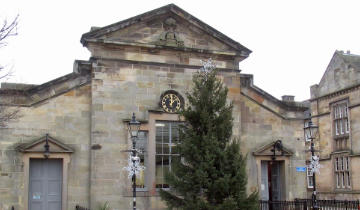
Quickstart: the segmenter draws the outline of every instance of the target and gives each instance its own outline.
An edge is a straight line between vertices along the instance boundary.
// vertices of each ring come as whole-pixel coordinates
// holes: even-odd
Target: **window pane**
[[[178,124],[172,124],[171,129],[172,142],[170,143],[178,143],[179,137],[179,128]]]
[[[347,157],[343,157],[343,170],[347,170]]]
[[[169,143],[170,128],[170,124],[168,123],[164,123],[165,125],[163,128],[162,134],[163,138],[163,143]]]
[[[312,174],[313,174],[310,169],[308,165],[307,167],[307,180],[308,188],[312,188],[313,186],[313,179]]]
[[[138,138],[136,140],[136,149],[140,150],[141,152],[145,152],[147,147],[147,132],[139,131],[138,136]]]
[[[156,143],[162,143],[162,137],[161,133],[156,132]]]
[[[156,188],[162,188],[163,182],[164,181],[163,178],[163,173],[162,160],[162,156],[160,155],[156,155],[156,179],[155,177],[156,184]]]
[[[156,144],[156,154],[163,154],[162,145],[164,144]]]
[[[145,171],[143,170],[141,171],[140,171],[139,175],[136,176],[136,188],[144,188],[145,186],[145,175],[144,177]],[[143,163],[143,158],[142,161],[141,165],[145,165]]]
[[[344,169],[344,157],[340,157],[340,165],[342,172]]]
[[[166,126],[162,123],[156,123],[157,127],[156,125],[156,143],[162,143],[163,131],[163,126]]]
[[[171,161],[174,155],[177,155],[174,150],[176,143],[174,142],[178,142],[179,137],[178,126],[178,122],[166,122],[160,121],[162,122],[156,122],[156,133],[157,137],[156,152],[156,188],[167,188],[169,187],[164,178],[165,174],[171,170]]]
[[[163,158],[163,167],[168,167],[170,162],[170,156],[168,155],[164,155],[162,156]]]
[[[343,124],[343,120],[339,120],[338,123],[339,121],[340,129],[340,133],[343,134],[344,134]]]
[[[338,165],[339,167],[338,159],[339,158],[335,158],[335,170],[338,171],[339,169],[339,168]]]
[[[348,108],[346,103],[344,106],[344,116],[347,117],[348,115]]]
[[[342,110],[343,105],[340,105],[338,106],[339,118],[342,118],[343,116],[343,108]]]
[[[175,155],[173,154],[179,154],[177,147],[176,149],[176,144],[172,144],[170,150],[171,148],[171,154]]]
[[[348,172],[346,173],[347,181],[347,186],[350,187],[351,186],[350,177],[350,172]]]
[[[308,176],[308,186],[309,188],[313,188],[313,180],[311,175],[309,178]]]
[[[169,144],[163,144],[163,154],[170,154]]]
[[[346,117],[345,122],[346,133],[349,133],[349,119],[347,118]]]
[[[167,123],[160,122],[162,123],[156,123],[156,142],[159,143],[167,143],[169,140],[169,124]]]
[[[312,176],[312,172],[311,171],[310,166],[307,166],[307,176]]]
[[[338,115],[337,106],[334,106],[334,119],[337,119],[338,117]]]

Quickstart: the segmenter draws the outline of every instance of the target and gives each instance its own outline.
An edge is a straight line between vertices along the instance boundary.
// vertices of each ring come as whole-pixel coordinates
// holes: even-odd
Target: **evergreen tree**
[[[165,177],[171,189],[170,191],[161,190],[160,194],[162,198],[167,204],[170,209],[199,210],[234,210],[238,209],[245,210],[257,209],[257,193],[253,193],[247,197],[246,190],[247,179],[246,172],[245,158],[240,151],[240,146],[237,141],[232,139],[232,129],[233,125],[232,112],[233,105],[226,102],[228,90],[216,76],[216,71],[212,65],[209,65],[210,60],[199,73],[194,75],[193,79],[194,89],[186,95],[190,104],[180,113],[186,123],[182,126],[180,131],[181,143],[176,148],[180,154],[180,158],[172,163],[171,171]]]

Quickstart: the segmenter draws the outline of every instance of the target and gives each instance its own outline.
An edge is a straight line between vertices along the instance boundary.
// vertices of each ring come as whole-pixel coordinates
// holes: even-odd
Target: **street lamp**
[[[136,181],[137,165],[138,165],[140,161],[138,155],[137,157],[136,145],[136,141],[141,124],[140,122],[136,120],[135,113],[133,113],[131,121],[128,124],[128,130],[130,134],[132,141],[132,146],[131,155],[132,165],[131,170],[133,170],[128,172],[131,174],[132,174],[133,190],[133,210],[136,210]]]
[[[276,150],[280,151],[282,156],[283,154],[283,148],[282,141],[280,140],[276,140],[278,141],[274,142],[273,147],[271,150],[273,153],[273,155],[271,157],[272,161],[275,161],[276,157]]]
[[[50,155],[50,146],[48,140],[48,136],[50,135],[46,134],[46,136],[44,148],[44,155],[45,159],[48,159]]]
[[[315,153],[314,144],[314,140],[316,137],[318,130],[318,126],[312,123],[312,121],[310,117],[310,121],[306,122],[304,128],[304,133],[305,139],[310,139],[311,145],[310,149],[311,153],[311,162],[310,167],[313,177],[312,175],[313,184],[312,203],[313,208],[314,210],[319,209],[318,204],[317,206],[316,191],[316,185],[315,172],[318,170],[319,166],[319,158],[313,153]]]

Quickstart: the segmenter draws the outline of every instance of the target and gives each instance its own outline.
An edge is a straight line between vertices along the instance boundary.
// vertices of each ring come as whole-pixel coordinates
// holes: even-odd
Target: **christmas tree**
[[[241,154],[239,142],[232,138],[232,129],[233,125],[232,112],[232,104],[227,103],[227,95],[228,89],[225,87],[220,79],[216,77],[216,71],[215,67],[210,60],[204,63],[204,67],[193,77],[193,90],[187,94],[189,105],[179,114],[184,118],[185,122],[181,127],[180,131],[181,143],[175,147],[180,154],[180,158],[172,163],[171,170],[165,177],[167,182],[170,186],[170,190],[161,190],[160,195],[170,209],[203,210],[231,210],[240,209],[249,210],[258,208],[257,197],[257,193],[253,193],[247,197],[246,191],[247,177],[246,172],[245,157]]]

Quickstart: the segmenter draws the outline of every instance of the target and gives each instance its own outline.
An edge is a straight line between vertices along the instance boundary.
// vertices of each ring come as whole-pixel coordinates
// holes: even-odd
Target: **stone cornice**
[[[102,60],[109,61],[113,61],[130,64],[149,65],[155,66],[159,66],[173,68],[180,68],[195,69],[199,69],[203,66],[192,65],[178,64],[174,64],[155,62],[141,61],[129,60],[114,58],[108,58],[96,57],[92,57],[89,59],[93,62],[94,62]],[[237,69],[223,68],[217,68],[218,71],[223,72],[233,72],[240,73],[241,70]]]
[[[29,88],[21,90],[15,89],[0,89],[0,95],[11,100],[6,102],[0,100],[0,105],[9,106],[15,106],[28,107],[36,105],[49,99],[58,96],[76,88],[91,83],[91,63],[88,61],[75,61],[74,68],[74,72],[37,86],[33,86]]]
[[[356,84],[356,85],[351,86],[347,88],[345,88],[341,90],[334,92],[321,96],[314,98],[309,99],[311,103],[312,102],[318,100],[324,100],[339,96],[339,95],[343,95],[348,93],[354,91],[358,90],[360,88],[360,84]]]
[[[253,84],[253,79],[252,75],[245,74],[241,74],[241,85],[242,89],[241,94],[258,104],[269,111],[275,114],[284,119],[298,119],[296,118],[288,118],[267,106],[259,102],[249,95],[246,90],[247,89],[254,92],[258,95],[278,106],[280,108],[284,110],[289,111],[303,112],[309,109],[308,103],[304,102],[287,102],[279,100],[273,96],[258,87]]]
[[[303,120],[303,118],[295,118],[297,117],[291,118],[287,117],[270,108],[269,107],[262,104],[257,101],[243,92],[244,91],[241,91],[241,95],[245,96],[247,98],[253,102],[257,104],[266,110],[267,110],[272,113],[281,118],[287,120]]]
[[[144,48],[155,49],[168,49],[172,50],[188,52],[192,52],[204,54],[204,53],[209,54],[219,55],[226,56],[238,56],[243,57],[243,59],[247,57],[240,53],[237,53],[233,51],[227,51],[211,50],[194,48],[184,47],[177,47],[169,46],[159,45],[144,43],[135,42],[115,41],[111,40],[93,39],[87,39],[88,44],[89,43],[102,44],[107,45],[128,46],[140,47]]]

